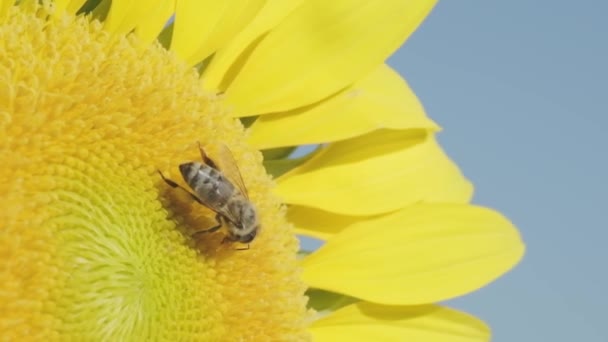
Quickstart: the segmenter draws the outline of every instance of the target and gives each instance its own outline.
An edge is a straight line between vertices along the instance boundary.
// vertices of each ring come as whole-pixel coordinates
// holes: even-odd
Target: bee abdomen
[[[183,177],[187,184],[191,186],[199,181],[201,164],[199,163],[184,163],[179,166],[180,171]]]
[[[206,165],[198,163],[188,163],[180,165],[180,170],[184,179],[200,199],[216,208],[223,207],[234,192],[234,187],[228,182],[226,182],[222,173]]]

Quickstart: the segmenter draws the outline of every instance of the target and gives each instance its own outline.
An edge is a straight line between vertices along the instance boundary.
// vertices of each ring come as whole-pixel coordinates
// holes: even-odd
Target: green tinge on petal
[[[445,155],[431,134],[421,130],[410,130],[400,131],[380,130],[363,136],[330,144],[307,162],[279,178],[276,192],[287,203],[317,208],[332,212],[348,215],[371,215],[385,213],[396,210],[417,202],[468,202],[472,195],[472,185],[463,176],[455,164]]]
[[[209,56],[243,29],[255,16],[264,4],[264,0],[226,0],[222,1],[204,0],[184,0],[177,2],[175,13],[175,25],[171,45],[171,50],[176,52],[182,59],[191,64],[195,64]]]
[[[295,10],[277,27],[269,32],[251,54],[226,92],[226,101],[233,106],[237,116],[246,116],[290,110],[316,102],[348,86],[380,64],[413,32],[435,4],[435,0],[412,1],[388,0],[384,1],[344,0],[329,1],[321,0],[309,0]]]
[[[524,246],[516,229],[509,221],[497,212],[484,208],[460,204],[418,204],[388,215],[354,224],[331,239],[317,251],[303,260],[303,280],[312,287],[340,293],[378,303],[393,305],[412,305],[436,302],[462,295],[479,288],[496,278],[514,266],[523,256]]]
[[[247,56],[247,51],[259,37],[267,32],[279,23],[291,12],[303,2],[303,0],[269,0],[265,4],[249,25],[248,25],[232,39],[219,49],[214,55],[212,60],[205,70],[201,81],[205,90],[219,92],[223,92],[234,78],[238,68],[242,67],[243,60],[238,60]]]
[[[263,163],[267,173],[271,175],[275,178],[279,177],[286,173],[303,164],[315,156],[320,150],[320,146],[318,146],[312,151],[302,156],[293,158],[288,156],[297,149],[296,145],[291,147],[287,147],[264,150],[263,153],[264,161]]]
[[[395,342],[400,341],[447,342],[482,342],[490,340],[490,330],[483,322],[468,314],[447,308],[434,305],[416,306],[386,306],[363,302],[347,306],[323,318],[314,322],[310,328],[314,341],[320,342],[347,341],[367,341]]]
[[[345,306],[356,303],[361,301],[353,297],[345,296],[341,294],[317,289],[310,289],[305,293],[309,299],[308,306],[316,311],[317,313],[322,315],[329,312],[335,311]]]
[[[263,156],[265,161],[268,160],[279,160],[287,158],[296,150],[298,146],[287,146],[289,147],[285,147],[273,149],[267,149],[263,151]]]
[[[308,144],[326,143],[362,135],[378,129],[419,129],[438,130],[438,126],[426,116],[423,108],[416,96],[399,74],[386,65],[383,64],[345,90],[334,96],[319,103],[284,113],[264,115],[258,118],[250,129],[249,143],[261,149]]]
[[[265,160],[263,164],[268,174],[272,175],[274,177],[278,177],[286,173],[292,169],[305,162],[309,157],[305,156],[300,158],[287,159]]]

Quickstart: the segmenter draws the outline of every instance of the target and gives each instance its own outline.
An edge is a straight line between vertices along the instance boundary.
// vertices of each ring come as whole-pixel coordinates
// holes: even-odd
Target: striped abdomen
[[[226,211],[225,206],[231,197],[237,195],[238,191],[230,181],[219,171],[207,165],[196,162],[181,164],[179,167],[183,177],[186,182],[200,199],[202,201],[216,211]]]

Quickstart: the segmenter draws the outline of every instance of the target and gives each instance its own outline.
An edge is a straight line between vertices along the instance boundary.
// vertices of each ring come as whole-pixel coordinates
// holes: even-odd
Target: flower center
[[[18,340],[27,337],[85,340],[175,339],[226,340],[297,340],[305,337],[305,287],[298,279],[296,259],[297,241],[270,191],[272,184],[261,166],[261,156],[243,143],[243,127],[223,113],[221,102],[201,89],[197,73],[158,45],[142,46],[134,36],[115,36],[103,31],[101,23],[68,16],[53,19],[15,6],[0,23],[0,180],[1,205],[0,266],[3,281],[0,285],[0,302],[8,304],[0,312],[0,331]],[[181,183],[178,164],[199,160],[197,141],[205,146],[228,145],[238,161],[252,200],[256,203],[264,229],[246,251],[238,251],[229,244],[221,244],[223,231],[192,239],[191,232],[213,225],[213,213],[164,183],[156,170]]]

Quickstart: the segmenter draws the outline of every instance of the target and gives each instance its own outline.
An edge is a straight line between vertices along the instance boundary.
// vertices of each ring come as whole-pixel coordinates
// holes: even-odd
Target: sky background
[[[440,2],[425,23],[389,61],[408,81],[427,109],[427,113],[444,128],[438,139],[476,187],[474,202],[497,209],[510,218],[519,228],[527,245],[527,253],[522,263],[504,277],[473,294],[448,302],[452,306],[480,317],[492,326],[495,342],[546,341],[608,341],[608,247],[608,160],[607,156],[608,94],[608,2],[583,0],[578,2],[557,0],[463,1],[444,0]]]

